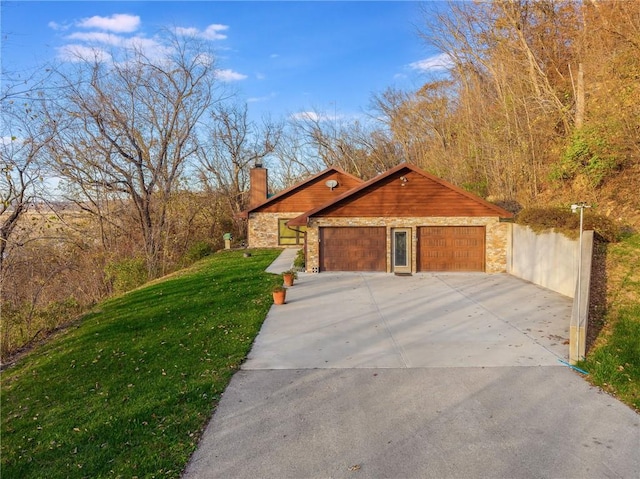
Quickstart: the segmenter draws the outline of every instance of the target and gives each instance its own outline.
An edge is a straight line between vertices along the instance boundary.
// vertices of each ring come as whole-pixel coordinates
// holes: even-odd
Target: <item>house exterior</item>
[[[241,213],[241,217],[247,219],[248,243],[250,247],[285,247],[299,248],[304,246],[306,225],[290,228],[286,226],[289,221],[323,204],[329,203],[345,193],[362,184],[363,180],[334,167],[329,168],[269,198],[267,170],[261,166],[256,166],[250,170],[250,179],[249,208]]]
[[[514,215],[503,209],[407,163],[403,163],[365,183],[361,183],[326,203],[306,211],[286,223],[289,228],[305,228],[306,250],[306,269],[311,272],[334,271],[376,271],[401,274],[405,273],[443,271],[475,271],[491,273],[506,271],[509,224],[504,221]]]

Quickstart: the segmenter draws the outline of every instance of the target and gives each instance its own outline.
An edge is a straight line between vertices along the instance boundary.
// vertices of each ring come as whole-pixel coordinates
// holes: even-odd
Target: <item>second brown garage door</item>
[[[320,229],[320,271],[386,271],[386,227],[325,227]]]
[[[457,226],[437,227],[431,226],[418,228],[418,271],[485,271],[485,226]]]

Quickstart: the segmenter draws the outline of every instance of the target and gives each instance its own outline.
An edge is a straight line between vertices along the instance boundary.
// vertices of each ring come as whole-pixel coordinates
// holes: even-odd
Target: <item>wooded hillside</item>
[[[422,39],[448,55],[451,76],[432,79],[416,92],[387,91],[376,96],[376,106],[382,112],[405,158],[442,177],[490,199],[517,203],[522,206],[585,201],[597,206],[601,213],[638,224],[640,220],[640,167],[640,2],[614,1],[519,1],[505,2],[455,2],[446,14],[431,11],[428,3],[425,7]]]

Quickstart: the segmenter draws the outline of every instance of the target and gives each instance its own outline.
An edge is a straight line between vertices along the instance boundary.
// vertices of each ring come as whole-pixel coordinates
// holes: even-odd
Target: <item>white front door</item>
[[[393,273],[411,273],[412,260],[411,253],[412,249],[411,240],[411,228],[394,228],[392,231],[392,257]]]

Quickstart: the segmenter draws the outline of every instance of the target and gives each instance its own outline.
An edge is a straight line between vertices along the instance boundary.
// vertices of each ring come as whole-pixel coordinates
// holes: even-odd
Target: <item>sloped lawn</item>
[[[592,351],[588,353],[586,360],[579,365],[589,372],[589,380],[594,384],[606,390],[640,412],[640,234],[635,234],[618,243],[609,245],[608,260],[608,309],[605,325]]]
[[[272,303],[271,288],[282,279],[263,271],[279,255],[279,250],[251,250],[251,257],[244,257],[241,251],[221,252],[180,273],[104,303],[72,329],[32,352],[15,366],[2,373],[2,478],[26,478],[179,477],[195,447],[207,420],[234,372],[246,356]]]

